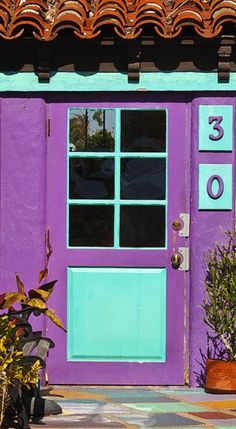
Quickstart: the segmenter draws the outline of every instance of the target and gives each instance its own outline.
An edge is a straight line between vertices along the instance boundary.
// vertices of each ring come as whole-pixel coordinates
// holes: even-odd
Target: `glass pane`
[[[127,152],[166,152],[166,112],[163,110],[123,110],[121,113],[121,150]]]
[[[74,247],[81,246],[111,247],[113,246],[113,242],[114,208],[113,206],[100,206],[92,205],[94,206],[73,205],[69,205],[69,245]]]
[[[110,199],[114,198],[114,158],[71,158],[69,161],[69,172],[70,176],[69,189],[69,195],[70,199]]]
[[[70,109],[69,114],[69,151],[72,152],[84,151],[97,152],[114,151],[115,110],[93,109]]]
[[[120,247],[165,247],[165,207],[161,206],[121,206],[120,210]]]
[[[165,199],[166,175],[166,159],[134,158],[125,158],[121,160],[121,199],[138,199],[161,200]]]

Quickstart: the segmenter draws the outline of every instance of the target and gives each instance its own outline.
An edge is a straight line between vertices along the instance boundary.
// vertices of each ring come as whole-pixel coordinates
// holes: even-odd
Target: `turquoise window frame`
[[[150,250],[155,249],[166,250],[168,238],[167,230],[168,208],[168,108],[114,108],[92,107],[76,106],[67,109],[67,193],[66,216],[66,243],[67,249],[117,249],[123,250],[130,249],[145,249]],[[69,147],[70,111],[79,109],[96,110],[96,109],[111,110],[115,112],[115,147],[113,152],[70,152]],[[166,196],[165,200],[123,200],[119,198],[120,194],[120,160],[123,158],[131,158],[143,158],[154,159],[161,158],[166,160]],[[151,111],[156,110],[166,112],[166,152],[121,152],[121,111],[125,110],[146,110]],[[90,157],[96,158],[109,157],[114,159],[115,170],[114,181],[114,199],[101,200],[91,199],[69,199],[69,160],[72,158],[92,158]],[[120,247],[119,244],[120,222],[120,208],[122,205],[129,206],[133,205],[152,206],[165,206],[165,246],[161,247]],[[69,246],[69,209],[70,205],[112,205],[114,208],[114,244],[112,247],[94,246]]]

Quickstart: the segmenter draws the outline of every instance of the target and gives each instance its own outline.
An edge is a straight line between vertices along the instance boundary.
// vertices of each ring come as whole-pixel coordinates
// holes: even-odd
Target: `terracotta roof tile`
[[[173,38],[180,34],[184,26],[192,26],[198,34],[206,38],[213,38],[221,32],[223,23],[228,22],[236,23],[236,0],[112,0],[0,0],[0,37],[7,39],[13,39],[18,38],[24,33],[25,27],[30,28],[37,39],[48,41],[53,40],[63,28],[71,29],[78,38],[90,39],[98,36],[103,28],[109,25],[113,27],[116,34],[125,39],[133,39],[142,33],[143,28],[147,25],[152,26],[154,32],[164,38]]]

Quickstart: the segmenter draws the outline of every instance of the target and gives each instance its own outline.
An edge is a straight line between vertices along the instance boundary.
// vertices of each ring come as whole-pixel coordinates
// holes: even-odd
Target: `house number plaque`
[[[233,107],[229,105],[201,105],[199,108],[199,151],[225,151],[231,152],[233,147]]]
[[[232,164],[199,164],[199,210],[232,210]]]

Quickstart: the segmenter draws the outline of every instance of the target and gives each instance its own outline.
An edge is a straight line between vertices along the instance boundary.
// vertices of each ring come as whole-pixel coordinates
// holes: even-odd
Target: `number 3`
[[[212,129],[217,131],[217,135],[211,134],[209,136],[210,139],[216,141],[216,140],[220,140],[223,136],[224,135],[224,131],[221,125],[220,125],[223,119],[223,117],[221,116],[210,116],[208,119],[209,124],[215,123],[214,124]]]

